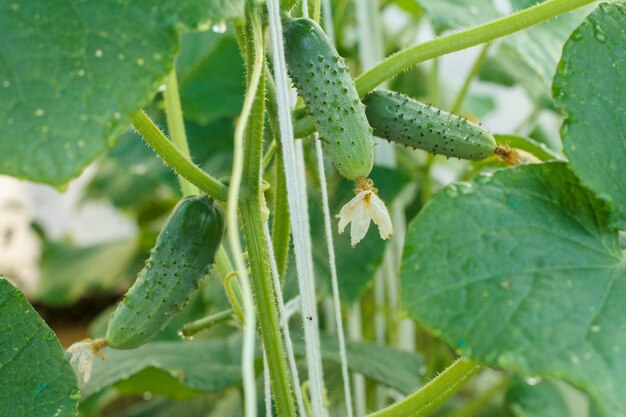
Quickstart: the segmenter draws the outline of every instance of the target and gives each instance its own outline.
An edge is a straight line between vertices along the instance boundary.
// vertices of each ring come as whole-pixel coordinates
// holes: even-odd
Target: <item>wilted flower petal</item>
[[[372,219],[378,227],[381,238],[388,239],[393,232],[393,229],[390,217],[384,202],[378,197],[377,190],[373,188],[371,180],[362,179],[358,182],[355,191],[358,194],[344,206],[336,217],[340,219],[338,227],[339,233],[343,233],[347,224],[351,223],[351,243],[353,247],[363,239],[369,227]]]

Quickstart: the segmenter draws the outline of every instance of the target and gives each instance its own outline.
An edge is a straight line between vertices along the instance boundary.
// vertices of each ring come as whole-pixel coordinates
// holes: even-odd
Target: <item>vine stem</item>
[[[440,37],[402,50],[390,56],[357,78],[355,82],[359,95],[363,96],[385,81],[396,76],[402,72],[421,62],[497,39],[548,20],[591,3],[597,0],[549,0],[531,7],[481,25]],[[295,124],[295,131],[296,137],[304,137],[314,131],[312,121],[308,118],[299,118]]]
[[[228,188],[222,183],[205,172],[187,158],[164,134],[142,109],[131,116],[131,122],[133,126],[160,158],[180,176],[186,179],[208,195],[220,201],[226,201],[228,197]]]
[[[470,85],[480,70],[487,56],[487,52],[492,44],[491,42],[484,44],[479,54],[467,75],[451,109],[451,113],[458,114],[469,90]]]
[[[480,365],[460,358],[455,361],[445,370],[417,391],[404,399],[386,408],[368,415],[368,417],[422,417],[428,415],[458,391],[463,384],[474,374],[480,369]]]
[[[241,174],[245,180],[239,202],[244,235],[248,251],[256,308],[260,317],[259,328],[264,352],[266,356],[276,413],[278,417],[292,417],[298,415],[293,399],[292,381],[286,359],[281,337],[281,329],[278,315],[276,293],[281,289],[274,287],[270,270],[270,257],[263,230],[263,225],[267,219],[263,190],[261,186],[262,174],[262,159],[265,105],[265,77],[263,76],[265,67],[265,38],[260,16],[261,12],[260,4],[250,0],[246,5],[247,26],[242,30],[237,30],[239,40],[244,42],[241,49],[247,51],[248,57],[246,61],[248,86],[251,89],[255,79],[259,80],[258,88],[251,103],[253,109],[243,142],[243,165]]]

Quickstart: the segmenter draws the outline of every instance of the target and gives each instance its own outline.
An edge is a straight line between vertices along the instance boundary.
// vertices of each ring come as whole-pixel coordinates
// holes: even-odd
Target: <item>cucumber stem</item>
[[[398,402],[386,408],[368,415],[368,417],[422,417],[428,415],[456,393],[469,378],[480,369],[480,365],[460,358],[453,362],[449,367],[417,391]]]
[[[281,288],[274,288],[271,277],[269,255],[263,231],[264,218],[261,207],[263,192],[261,188],[261,169],[265,103],[264,50],[265,40],[258,7],[248,2],[247,15],[248,24],[245,31],[243,50],[248,52],[248,66],[252,72],[248,78],[250,93],[254,82],[258,79],[258,86],[250,97],[250,117],[245,130],[245,137],[238,137],[236,143],[242,145],[242,153],[238,162],[243,167],[235,180],[245,178],[239,202],[244,234],[248,252],[251,272],[251,278],[258,315],[263,318],[258,322],[264,350],[266,355],[277,417],[289,417],[297,415],[293,398],[292,385],[282,341],[276,301],[276,293]],[[239,241],[239,229],[232,229],[233,239]],[[236,203],[234,203],[234,219],[236,223]],[[250,404],[252,408],[257,404]]]
[[[209,316],[193,321],[186,324],[181,328],[181,334],[185,337],[190,337],[200,332],[201,331],[209,329],[218,324],[226,321],[233,317],[234,311],[233,309],[228,309]]]
[[[180,176],[186,179],[208,195],[220,201],[226,201],[228,196],[228,188],[218,180],[206,173],[186,157],[165,135],[142,109],[131,116],[131,121],[132,125],[161,159]]]

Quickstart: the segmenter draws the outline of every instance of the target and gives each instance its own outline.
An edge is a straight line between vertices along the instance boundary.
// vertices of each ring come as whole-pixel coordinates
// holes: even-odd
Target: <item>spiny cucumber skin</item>
[[[368,177],[373,165],[374,157],[374,142],[371,128],[367,121],[365,110],[345,63],[317,23],[309,19],[300,18],[288,21],[284,27],[285,55],[290,76],[304,101],[308,113],[311,117],[322,141],[325,151],[329,154],[340,174],[348,179],[355,180]]]
[[[495,140],[489,132],[483,128],[470,122],[463,118],[417,101],[405,95],[385,90],[376,90],[364,98],[367,116],[376,136],[408,146],[412,148],[425,150],[437,154],[471,160],[479,160],[494,155],[496,144]]]
[[[144,267],[122,301],[110,317],[105,338],[108,345],[116,349],[132,349],[142,345],[162,330],[186,305],[213,263],[224,233],[224,216],[222,210],[206,196],[189,196],[179,202],[166,222]]]

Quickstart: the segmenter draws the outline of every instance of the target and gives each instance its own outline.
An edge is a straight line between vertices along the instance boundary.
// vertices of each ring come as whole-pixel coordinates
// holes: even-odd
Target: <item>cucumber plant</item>
[[[44,245],[40,275],[45,298],[22,287],[59,337],[52,333],[18,290],[0,277],[0,416],[76,416],[79,405],[83,415],[190,415],[307,417],[495,416],[567,416],[578,407],[578,417],[626,417],[626,329],[623,324],[626,277],[623,194],[626,157],[623,130],[626,59],[623,53],[624,3],[584,0],[512,1],[513,13],[504,16],[489,3],[464,0],[368,2],[269,0],[127,2],[99,1],[0,2],[0,50],[0,173],[63,188],[97,158],[84,200],[107,198],[136,224],[137,236],[127,243],[63,244],[73,250],[48,250],[61,245],[45,226],[36,228]],[[33,231],[15,229],[16,204],[0,202],[0,273],[14,283],[37,282],[11,245]],[[504,110],[473,87],[477,81],[520,86],[534,106],[525,120],[514,120],[518,109],[501,119]],[[484,44],[458,89],[449,77],[448,63],[440,56]],[[439,37],[406,47],[406,42],[426,20]],[[49,309],[47,303],[70,286],[80,304]],[[374,65],[367,48],[397,52]],[[324,363],[342,364],[341,379]],[[545,121],[563,122],[559,136]],[[488,368],[491,374],[479,382],[472,377]],[[125,267],[109,268],[123,253]],[[83,319],[65,333],[70,317]],[[382,239],[367,230],[373,220]],[[300,323],[290,319],[296,310],[302,313]],[[341,338],[345,321],[350,342]],[[168,217],[158,234],[154,225]],[[129,259],[146,260],[142,269]],[[338,236],[350,225],[350,237]]]

